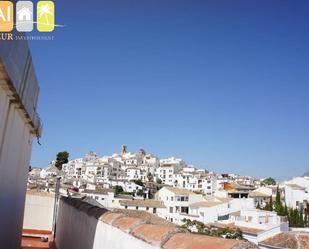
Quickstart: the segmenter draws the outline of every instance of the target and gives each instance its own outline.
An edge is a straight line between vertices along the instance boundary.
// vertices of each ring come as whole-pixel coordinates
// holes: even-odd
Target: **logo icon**
[[[17,31],[22,32],[29,32],[33,30],[33,3],[29,1],[18,1],[16,5],[16,27]]]
[[[54,3],[51,1],[39,1],[37,5],[37,27],[38,31],[43,32],[51,32],[54,30],[55,24],[54,25],[55,19],[55,10]]]
[[[13,16],[14,13],[12,12],[14,11],[12,2],[8,1],[0,1],[0,32],[9,32],[13,30],[14,23]]]

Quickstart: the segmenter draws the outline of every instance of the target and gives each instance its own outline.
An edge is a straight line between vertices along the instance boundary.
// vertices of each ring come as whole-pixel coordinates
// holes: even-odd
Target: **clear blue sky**
[[[176,156],[184,159],[191,164],[219,172],[231,172],[262,177],[271,176],[281,179],[303,174],[309,167],[309,2],[292,0],[220,1],[145,0],[109,1],[56,1],[56,22],[67,26],[56,30],[54,41],[48,42],[37,41],[30,43],[41,89],[39,111],[44,123],[44,132],[40,146],[34,143],[32,166],[45,166],[53,159],[58,151],[68,150],[73,158],[82,156],[90,149],[102,155],[107,155],[120,151],[120,144],[127,144],[130,152],[142,148],[161,157]]]

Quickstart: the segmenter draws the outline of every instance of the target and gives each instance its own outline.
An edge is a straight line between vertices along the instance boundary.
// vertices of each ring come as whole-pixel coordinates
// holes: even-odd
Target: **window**
[[[185,213],[188,214],[189,212],[189,208],[187,207],[181,207],[181,213]]]
[[[95,196],[95,200],[98,200],[100,198],[97,196]]]
[[[156,208],[153,208],[153,212],[155,215],[156,212]]]
[[[171,201],[175,200],[173,199],[175,198],[171,197]]]
[[[138,206],[136,206],[136,210],[138,210]]]
[[[101,199],[102,200],[104,200],[103,196]]]
[[[125,210],[126,209],[129,207],[125,206]]]
[[[172,213],[173,213],[173,207],[169,207],[169,212]]]
[[[149,207],[146,207],[147,212],[149,209]]]

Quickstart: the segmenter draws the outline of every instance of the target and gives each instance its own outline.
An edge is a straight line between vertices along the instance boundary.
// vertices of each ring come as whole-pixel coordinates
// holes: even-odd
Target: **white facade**
[[[207,198],[200,202],[190,204],[189,213],[193,218],[188,218],[192,220],[197,220],[206,224],[215,222],[220,221],[225,221],[229,219],[229,214],[242,210],[250,208],[254,208],[254,203],[253,199],[233,199],[214,197],[210,197],[212,198]]]
[[[119,201],[123,199],[119,198],[116,198],[113,191],[98,191],[85,190],[83,193],[82,191],[82,195],[87,196],[92,198],[102,205],[103,206],[108,209],[121,208],[123,208],[122,207],[119,202]]]
[[[26,188],[32,145],[32,141],[35,136],[40,136],[41,130],[40,120],[36,111],[39,89],[34,70],[30,53],[26,42],[22,41],[1,41],[0,52],[0,187],[1,191],[0,198],[0,212],[1,216],[0,231],[0,244],[2,248],[11,249],[20,247]]]
[[[189,204],[203,200],[203,196],[194,193],[188,190],[177,188],[168,187],[164,187],[158,191],[155,196],[155,199],[163,202],[166,207],[162,212],[158,212],[158,215],[163,218],[177,224],[181,224],[181,222],[185,215],[189,213]]]
[[[309,188],[302,187],[298,185],[294,184],[287,184],[284,189],[285,195],[285,200],[287,207],[294,208],[305,208],[307,204],[308,202],[309,204]]]
[[[52,231],[52,226],[54,211],[54,207],[55,195],[50,193],[42,192],[27,192],[25,206],[23,225],[23,229],[30,229],[41,230]]]
[[[283,232],[288,232],[289,230],[288,222],[283,218],[277,215],[276,212],[271,212],[262,210],[254,209],[242,209],[239,215],[232,216],[230,219],[231,222],[234,222],[235,225],[244,228],[255,229],[258,231],[255,233],[249,233],[245,231],[243,235],[245,239],[257,244],[262,241]]]
[[[283,183],[287,184],[294,184],[305,188],[309,188],[309,177],[307,176],[303,176],[305,177],[295,177],[292,179]]]

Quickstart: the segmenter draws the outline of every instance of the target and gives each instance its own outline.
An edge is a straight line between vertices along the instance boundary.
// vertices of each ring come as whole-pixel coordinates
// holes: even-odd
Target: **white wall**
[[[285,186],[285,200],[288,207],[295,208],[297,207],[297,203],[298,201],[299,205],[303,203],[305,200],[309,201],[309,195],[305,190],[299,189],[295,189],[289,186]]]
[[[55,196],[51,194],[39,195],[39,193],[37,194],[31,194],[31,193],[26,195],[25,209],[24,216],[23,228],[28,229],[35,229],[52,231],[52,227],[54,208],[54,202]]]
[[[152,249],[157,248],[124,232],[93,217],[88,215],[65,203],[60,201],[56,233],[56,244],[58,249],[100,249],[104,248],[111,249],[121,249],[125,248],[144,249]]]
[[[32,142],[32,136],[29,127],[24,123],[26,122],[18,109],[13,104],[9,104],[9,100],[7,94],[1,87],[1,81],[0,84],[0,192],[0,215],[1,219],[0,226],[0,240],[1,248],[9,249],[14,248],[19,248],[20,246],[23,217],[24,206],[26,187],[30,158]]]

